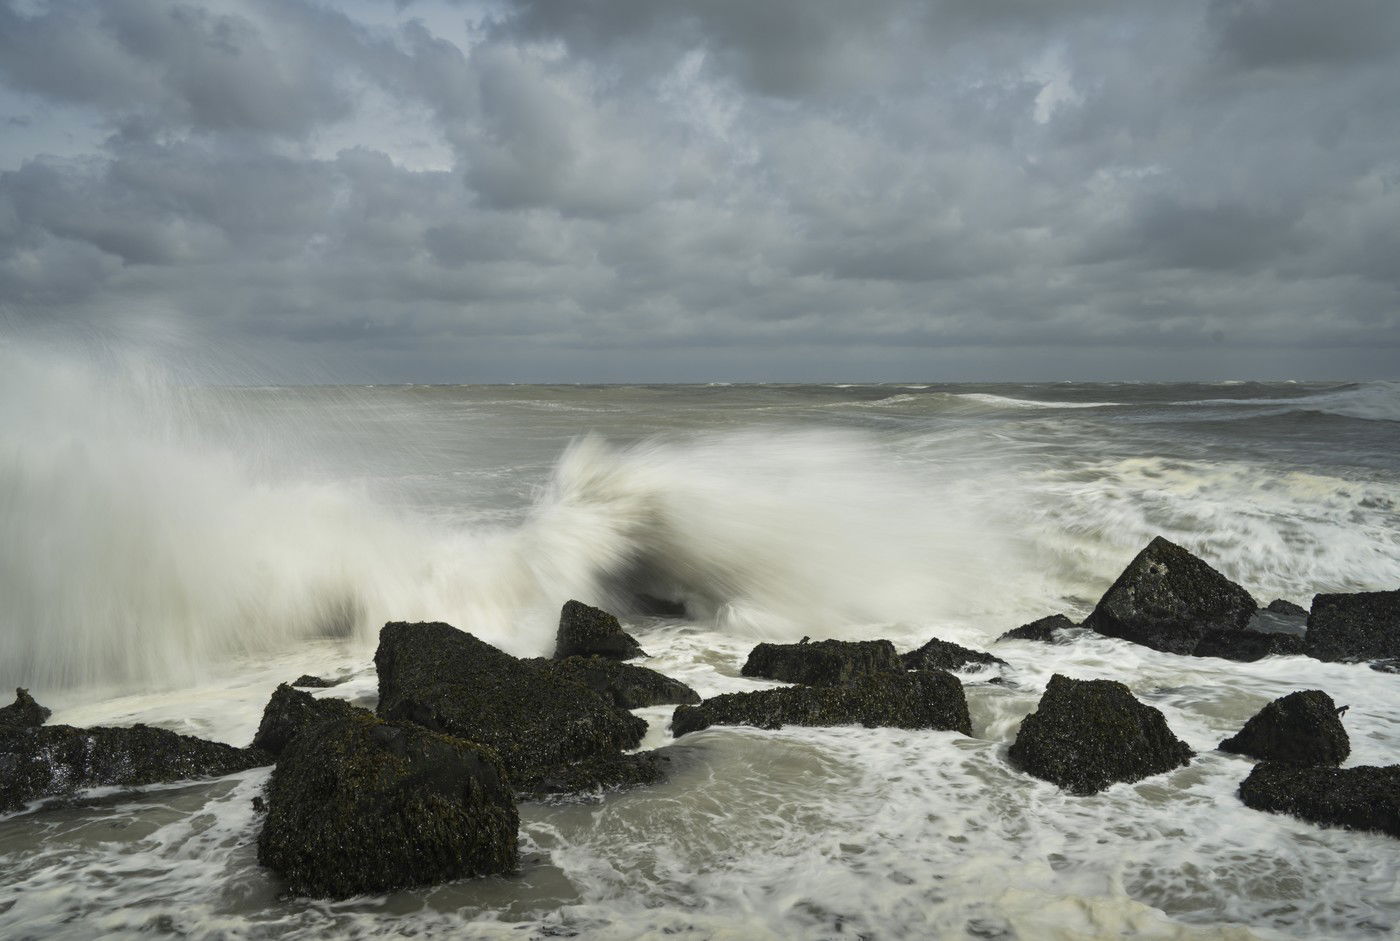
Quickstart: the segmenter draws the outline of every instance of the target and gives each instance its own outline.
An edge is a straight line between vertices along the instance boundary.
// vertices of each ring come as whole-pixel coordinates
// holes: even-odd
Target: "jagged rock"
[[[1314,597],[1308,620],[1306,637],[1308,654],[1320,660],[1339,662],[1400,658],[1400,590],[1346,594],[1319,594]]]
[[[373,715],[369,711],[340,699],[316,697],[281,683],[269,700],[251,746],[262,749],[274,755],[279,755],[287,743],[306,727],[317,722],[360,714]]]
[[[366,713],[318,723],[305,729],[286,746],[267,786],[266,816],[258,841],[258,862],[278,873],[295,894],[339,898],[512,870],[517,866],[518,815],[498,757],[489,749],[407,723],[383,722]]]
[[[586,688],[533,667],[447,624],[390,622],[383,627],[375,657],[379,683],[378,716],[391,720],[404,720],[493,748],[503,760],[511,785],[522,791],[530,791],[546,776],[563,774],[561,766],[615,756],[641,742],[647,722],[618,708]]]
[[[934,638],[919,648],[901,655],[901,661],[907,670],[958,670],[970,664],[993,665],[1007,665],[1004,660],[988,653],[971,649],[949,642]]]
[[[326,679],[312,675],[304,674],[294,681],[291,685],[295,687],[306,688],[331,688],[344,682],[344,679],[336,680]]]
[[[42,726],[52,713],[49,709],[37,703],[25,688],[16,688],[16,702],[0,709],[0,727],[28,728]]]
[[[1350,753],[1349,740],[1333,700],[1322,690],[1306,690],[1292,693],[1270,703],[1248,720],[1240,732],[1220,744],[1220,750],[1251,756],[1257,759],[1299,765],[1340,765]]]
[[[1057,635],[1058,631],[1079,626],[1064,614],[1054,614],[1040,619],[1006,632],[998,638],[998,642],[1006,640],[1028,640],[1053,643],[1062,641]]]
[[[636,640],[624,631],[616,617],[605,611],[571,599],[563,605],[556,640],[554,659],[562,659],[572,656],[603,656],[620,661],[646,655]]]
[[[1306,617],[1308,613],[1307,609],[1288,601],[1281,599],[1275,599],[1266,606],[1265,610],[1272,613],[1294,617]]]
[[[1221,658],[1241,662],[1252,662],[1267,656],[1282,655],[1301,655],[1305,653],[1305,643],[1302,637],[1283,633],[1246,630],[1209,630],[1204,632],[1191,653],[1196,656]]]
[[[1275,762],[1257,764],[1239,788],[1239,796],[1245,805],[1257,810],[1287,814],[1315,823],[1383,833],[1400,839],[1400,765],[1382,766],[1364,766],[1342,769],[1315,766],[1303,767]]]
[[[1117,637],[1170,653],[1191,654],[1207,631],[1235,631],[1244,629],[1257,606],[1250,594],[1191,553],[1159,536],[1139,553],[1107,591],[1083,625],[1106,636]]]
[[[1075,680],[1056,673],[1051,679],[1036,711],[1026,717],[1008,753],[1012,761],[1025,771],[1078,795],[1092,795],[1116,782],[1132,782],[1188,764],[1193,751],[1172,733],[1160,711],[1139,702],[1124,684],[1107,680]]]
[[[882,673],[898,673],[904,669],[892,643],[886,640],[852,641],[826,640],[811,642],[805,640],[794,644],[761,643],[753,648],[741,670],[741,675],[814,685],[827,685],[848,683],[865,676]]]
[[[651,669],[598,656],[576,657],[557,660],[537,658],[521,662],[549,672],[558,677],[584,686],[620,708],[631,709],[667,704],[696,704],[702,697],[687,685]]]
[[[856,725],[913,729],[937,729],[958,731],[971,736],[971,722],[961,683],[953,675],[941,671],[872,674],[840,685],[804,686],[718,695],[696,706],[678,706],[672,717],[672,733],[676,737],[716,725],[746,725],[773,730],[786,725],[815,726]]]
[[[82,729],[64,725],[33,727],[0,727],[0,812],[15,811],[31,801],[45,797],[64,797],[82,789],[104,786],[134,787],[188,779],[220,776],[272,763],[272,756],[260,750],[238,748],[143,725],[126,728],[97,727]]]

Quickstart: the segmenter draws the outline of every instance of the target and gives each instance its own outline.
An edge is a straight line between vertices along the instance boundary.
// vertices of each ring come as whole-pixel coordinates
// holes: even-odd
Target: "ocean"
[[[1289,656],[1248,663],[1176,656],[1094,635],[1063,645],[993,641],[1006,630],[1056,611],[1081,619],[1138,550],[1157,534],[1187,547],[1266,602],[1278,597],[1307,606],[1314,593],[1400,588],[1400,383],[806,384],[248,387],[179,384],[157,370],[29,356],[6,363],[0,417],[0,688],[28,687],[62,724],[148,724],[246,745],[275,686],[306,672],[347,679],[322,693],[374,705],[376,631],[387,620],[444,620],[518,655],[549,654],[561,604],[571,598],[615,608],[637,587],[687,603],[686,620],[623,616],[658,668],[708,695],[778,685],[738,676],[748,649],[761,640],[889,638],[903,651],[935,637],[997,652],[1007,669],[963,674],[975,735],[886,729],[713,729],[672,740],[667,706],[640,710],[672,770],[661,785],[585,799],[522,804],[518,873],[335,903],[288,897],[254,859],[264,769],[0,818],[0,937],[361,938],[1382,938],[1400,933],[1400,842],[1247,810],[1234,793],[1252,762],[1213,749],[1270,699],[1314,687],[1346,705],[1353,765],[1400,762],[1400,675]],[[1190,766],[1085,798],[1069,795],[1010,766],[1006,749],[1053,674],[1123,681],[1198,752]]]

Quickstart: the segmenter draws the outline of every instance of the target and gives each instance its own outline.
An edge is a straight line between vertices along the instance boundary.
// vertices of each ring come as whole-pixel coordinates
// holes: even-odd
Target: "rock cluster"
[[[741,675],[814,685],[846,684],[870,675],[898,673],[904,669],[892,643],[887,640],[854,641],[826,640],[811,642],[805,640],[795,644],[761,643],[754,647],[741,670]]]
[[[968,648],[937,638],[933,638],[919,648],[901,655],[901,660],[905,668],[911,670],[960,670],[970,665],[991,666],[1007,666],[1006,661],[989,653]]]
[[[1306,643],[1308,655],[1324,661],[1343,661],[1384,660],[1400,658],[1400,590],[1346,594],[1319,594],[1314,597],[1307,623]]]
[[[25,688],[16,688],[16,702],[0,709],[0,728],[22,728],[37,727],[43,725],[51,715],[51,710],[37,703]]]
[[[1293,693],[1272,702],[1251,718],[1239,732],[1219,745],[1220,750],[1246,755],[1258,759],[1296,765],[1340,765],[1350,753],[1349,739],[1339,716],[1339,710],[1329,695],[1319,690],[1307,690]]]
[[[1042,618],[1006,632],[999,637],[997,641],[1014,640],[1027,640],[1054,643],[1062,642],[1063,639],[1059,632],[1080,626],[1061,613]]]
[[[523,662],[563,680],[582,685],[622,710],[669,704],[694,704],[700,702],[700,696],[686,684],[651,669],[599,656],[576,656],[558,660],[535,658]]]
[[[1342,769],[1323,766],[1302,767],[1278,762],[1261,762],[1240,785],[1239,794],[1244,804],[1257,810],[1288,814],[1315,823],[1383,833],[1400,838],[1400,764],[1382,767],[1364,766]]]

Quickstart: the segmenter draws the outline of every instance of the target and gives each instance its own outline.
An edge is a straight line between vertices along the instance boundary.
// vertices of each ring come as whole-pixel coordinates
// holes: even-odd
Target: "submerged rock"
[[[1241,662],[1252,662],[1268,656],[1285,655],[1301,655],[1305,653],[1305,643],[1303,637],[1283,633],[1248,630],[1206,630],[1191,653],[1197,657],[1216,657]]]
[[[1266,606],[1265,610],[1271,613],[1293,617],[1306,617],[1309,611],[1298,605],[1283,599],[1275,599]]]
[[[645,732],[647,722],[619,708],[581,685],[535,668],[448,624],[391,622],[383,627],[375,657],[379,683],[378,716],[391,720],[404,720],[493,748],[501,757],[512,787],[529,792],[546,776],[562,774],[561,766],[619,756],[621,750],[636,747]]]
[[[518,815],[498,757],[489,749],[407,723],[383,722],[367,714],[323,721],[306,729],[287,745],[267,785],[266,817],[258,841],[258,862],[278,873],[294,893],[307,896],[340,898],[513,870],[517,864]]]
[[[610,613],[571,599],[563,605],[556,640],[554,659],[563,659],[573,656],[603,656],[620,661],[646,655],[637,641],[623,630],[617,618]]]
[[[1360,766],[1351,768],[1303,767],[1275,762],[1257,764],[1239,788],[1239,796],[1245,805],[1257,810],[1287,814],[1315,823],[1383,833],[1400,839],[1400,765],[1382,766]]]
[[[260,724],[252,743],[252,747],[262,749],[274,755],[280,754],[287,743],[306,727],[320,721],[357,715],[372,715],[370,711],[336,698],[319,698],[281,683],[273,694],[264,710]]]
[[[1101,599],[1083,625],[1103,635],[1120,638],[1171,653],[1192,654],[1207,631],[1238,631],[1245,628],[1258,605],[1249,593],[1185,549],[1158,536],[1136,556]]]
[[[25,728],[42,726],[52,714],[49,709],[37,703],[26,689],[17,687],[15,703],[0,709],[0,727]]]
[[[897,673],[904,669],[892,643],[887,640],[854,641],[826,640],[812,642],[805,640],[794,644],[761,643],[753,648],[741,670],[741,675],[814,685],[827,685],[848,683],[862,677],[884,673]]]
[[[672,716],[672,734],[677,737],[715,725],[746,725],[771,730],[787,725],[812,726],[858,725],[869,727],[952,730],[971,736],[971,722],[961,683],[951,674],[940,671],[873,674],[846,684],[818,686],[803,686],[718,695],[696,706],[679,706]]]
[[[1246,755],[1257,759],[1299,765],[1339,765],[1350,754],[1349,740],[1334,702],[1324,691],[1307,690],[1292,693],[1270,703],[1248,720],[1240,732],[1220,744],[1220,750]]]
[[[993,665],[1007,665],[1005,661],[989,653],[968,648],[949,642],[934,637],[921,647],[901,655],[901,661],[907,670],[958,670],[970,664]]]
[[[1194,752],[1172,733],[1160,711],[1139,702],[1124,684],[1107,680],[1075,680],[1056,673],[1051,679],[1036,711],[1026,717],[1008,753],[1012,761],[1026,772],[1079,795],[1091,795],[1117,782],[1131,782],[1187,765]]]
[[[304,674],[290,684],[295,687],[306,688],[329,688],[341,684],[344,680],[334,680],[326,679],[312,675]]]
[[[546,671],[561,679],[581,684],[623,710],[666,704],[696,704],[702,698],[686,684],[651,669],[598,656],[586,657],[575,656],[559,660],[537,658],[521,662]]]
[[[1027,640],[1052,643],[1061,642],[1062,638],[1056,636],[1059,631],[1080,626],[1063,614],[1056,614],[1039,619],[1006,632],[998,638],[998,642],[1006,640]]]
[[[38,798],[67,796],[82,789],[105,786],[133,787],[191,779],[221,776],[272,763],[272,756],[258,749],[243,749],[143,725],[126,728],[95,727],[83,729],[62,725],[20,728],[0,726],[0,812],[13,811]]]
[[[1314,597],[1307,623],[1306,641],[1308,654],[1320,660],[1342,662],[1400,658],[1400,590],[1344,594],[1319,594]]]

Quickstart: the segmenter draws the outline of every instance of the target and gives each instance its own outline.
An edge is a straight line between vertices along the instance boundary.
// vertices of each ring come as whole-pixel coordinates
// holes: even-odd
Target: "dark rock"
[[[16,810],[39,797],[68,796],[81,789],[104,786],[134,787],[189,779],[221,776],[272,763],[272,757],[261,750],[238,748],[142,725],[125,728],[98,727],[83,729],[62,725],[20,728],[0,727],[0,813]]]
[[[988,653],[971,649],[949,642],[934,638],[919,648],[901,655],[901,661],[907,670],[958,670],[970,664],[1007,666],[1006,661]]]
[[[1346,594],[1319,594],[1314,597],[1309,617],[1306,638],[1309,655],[1321,660],[1339,662],[1400,658],[1400,590]]]
[[[251,746],[262,749],[274,755],[279,755],[287,743],[308,725],[334,718],[343,718],[358,714],[373,715],[369,711],[336,698],[318,698],[284,684],[280,684],[266,706],[258,729]]]
[[[1195,656],[1220,658],[1241,662],[1249,662],[1276,655],[1301,655],[1305,653],[1305,643],[1303,637],[1281,633],[1246,630],[1209,630],[1204,632],[1192,652]]]
[[[887,640],[853,641],[827,640],[810,642],[805,640],[795,644],[761,643],[754,647],[740,671],[743,676],[765,678],[814,685],[827,685],[848,683],[865,676],[883,673],[898,673],[904,669],[892,643]]]
[[[1370,663],[1370,667],[1374,670],[1385,673],[1400,674],[1400,657],[1394,659],[1378,660]]]
[[[1239,788],[1239,795],[1246,806],[1263,811],[1288,814],[1314,823],[1378,832],[1400,838],[1400,765],[1382,766],[1360,766],[1351,768],[1303,767],[1274,762],[1257,764]]]
[[[447,624],[391,622],[382,629],[375,659],[379,682],[378,714],[383,719],[411,721],[444,733],[489,746],[499,753],[513,787],[529,792],[546,776],[561,774],[560,766],[619,755],[621,750],[635,747],[645,733],[646,723],[582,686],[535,668]]]
[[[1117,782],[1132,782],[1188,764],[1193,751],[1172,733],[1160,711],[1139,702],[1124,684],[1106,680],[1075,680],[1056,673],[1051,679],[1036,711],[1026,717],[1008,753],[1012,761],[1025,771],[1079,795],[1091,795]]]
[[[258,841],[258,862],[278,873],[295,894],[339,898],[513,870],[517,864],[518,815],[498,757],[491,750],[407,723],[382,722],[367,714],[320,722],[305,729],[287,745],[267,785],[267,813]]]
[[[603,790],[618,790],[657,783],[664,778],[669,758],[654,751],[632,754],[605,756],[558,767],[539,780],[531,790],[534,795],[545,796]]]
[[[554,659],[562,659],[572,656],[590,656],[595,655],[624,660],[646,655],[636,640],[624,631],[616,617],[609,613],[571,599],[563,605],[556,640]]]
[[[51,714],[51,710],[37,703],[25,688],[16,688],[16,702],[0,709],[0,727],[28,728],[42,726]]]
[[[804,686],[725,694],[708,699],[698,706],[679,706],[672,715],[672,734],[677,737],[715,725],[746,725],[771,730],[787,725],[812,726],[861,725],[868,727],[953,730],[971,736],[971,722],[961,683],[952,675],[942,671],[914,672],[873,674],[842,685]]]
[[[304,674],[294,681],[291,685],[295,687],[306,688],[331,688],[344,682],[344,679],[336,680],[326,679],[308,674]]]
[[[1281,599],[1276,599],[1267,605],[1266,610],[1271,613],[1296,617],[1306,617],[1308,613],[1307,609],[1288,601]]]
[[[1064,614],[1055,614],[1037,620],[1009,631],[999,637],[997,641],[1010,640],[1028,640],[1044,642],[1061,642],[1056,632],[1079,626]]]
[[[701,701],[699,694],[685,684],[651,669],[598,656],[588,657],[571,657],[560,660],[537,658],[521,662],[549,672],[559,678],[580,684],[622,709],[632,709],[665,704],[695,704]]]
[[[1257,606],[1249,593],[1185,549],[1157,536],[1138,554],[1100,600],[1083,625],[1105,636],[1117,637],[1170,653],[1191,654],[1207,630],[1244,630]]]
[[[1246,755],[1257,759],[1299,765],[1340,765],[1350,753],[1349,740],[1334,702],[1324,691],[1307,690],[1293,693],[1272,702],[1248,720],[1240,732],[1220,744],[1220,750]]]

